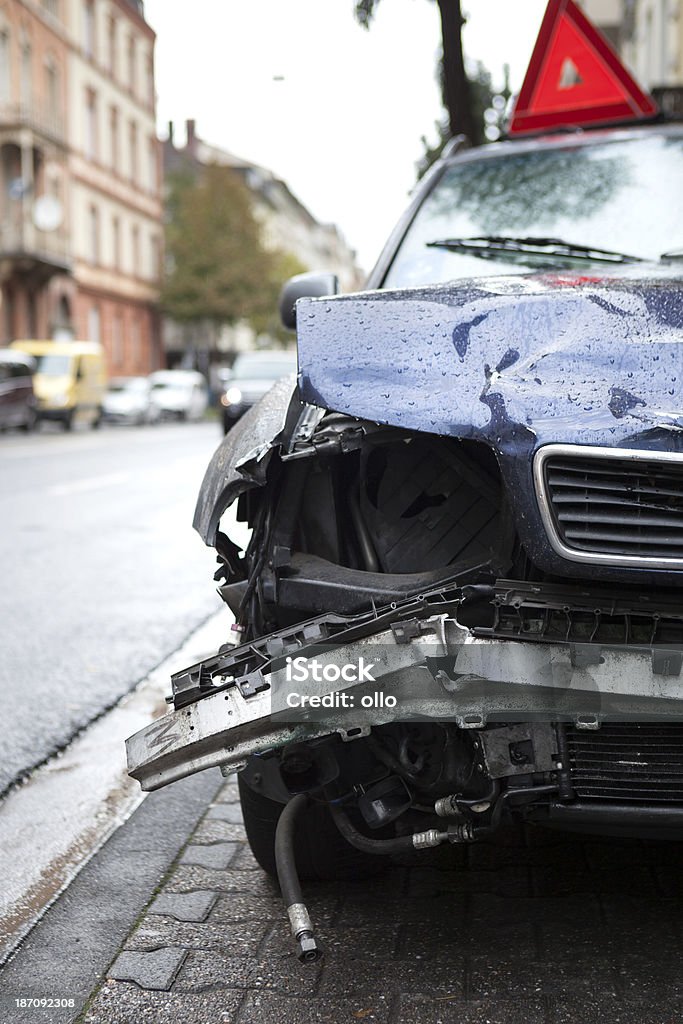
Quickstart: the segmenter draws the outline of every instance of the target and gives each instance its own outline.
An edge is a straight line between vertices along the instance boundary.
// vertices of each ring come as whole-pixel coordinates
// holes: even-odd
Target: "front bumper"
[[[129,774],[146,790],[154,790],[196,772],[219,764],[225,773],[241,770],[248,756],[334,733],[349,741],[368,734],[372,728],[396,721],[449,721],[464,729],[483,729],[492,722],[565,721],[580,729],[595,730],[608,721],[683,721],[683,683],[677,658],[663,663],[655,650],[642,647],[601,647],[595,645],[589,658],[572,643],[487,639],[474,636],[447,611],[402,620],[398,609],[395,620],[367,635],[328,644],[302,642],[307,626],[298,627],[290,645],[281,633],[258,642],[273,655],[241,679],[230,673],[254,645],[236,648],[230,656],[216,656],[173,677],[184,685],[201,682],[203,696],[187,704],[176,691],[176,708],[127,740]],[[373,683],[353,681],[332,685],[323,681],[292,682],[287,673],[286,658],[294,654],[322,668],[363,661],[373,664]],[[343,692],[354,696],[354,708],[289,708],[287,698],[293,692],[310,698]],[[369,708],[362,706],[360,697],[375,695]]]

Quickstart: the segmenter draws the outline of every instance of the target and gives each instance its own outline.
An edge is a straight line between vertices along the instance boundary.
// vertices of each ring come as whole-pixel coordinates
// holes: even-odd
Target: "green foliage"
[[[474,131],[473,145],[480,145],[486,143],[485,129],[486,125],[484,114],[486,110],[491,108],[495,91],[493,87],[490,73],[482,62],[477,60],[469,74],[470,98]],[[433,163],[438,159],[450,137],[449,119],[446,114],[441,120],[434,123],[437,134],[437,140],[432,146],[424,135],[421,139],[424,152],[418,164],[418,178],[422,177]],[[439,78],[443,84],[443,58],[439,60]]]
[[[205,321],[217,326],[244,320],[253,322],[272,313],[277,292],[274,286],[278,257],[265,249],[261,242],[259,225],[252,212],[250,193],[237,174],[229,168],[217,165],[207,165],[196,178],[180,174],[172,181],[167,209],[169,221],[167,230],[168,274],[162,292],[162,305],[165,312],[176,321],[187,323]]]
[[[258,335],[267,335],[271,340],[279,342],[283,346],[292,345],[292,333],[284,328],[280,320],[278,299],[282,286],[290,277],[305,272],[308,268],[301,263],[297,257],[287,252],[277,251],[272,254],[270,278],[264,282],[264,311],[251,318],[251,325]]]

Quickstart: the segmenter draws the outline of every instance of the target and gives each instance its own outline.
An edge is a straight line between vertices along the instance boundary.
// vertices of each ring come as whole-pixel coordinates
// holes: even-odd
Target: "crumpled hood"
[[[683,284],[681,267],[630,268],[601,277],[567,272],[458,281],[421,289],[370,292],[325,299],[303,299],[296,305],[301,399],[356,416],[415,430],[486,440],[496,448],[523,434],[531,449],[549,441],[613,445],[630,444],[656,427],[675,432],[683,428],[681,377],[683,373]]]

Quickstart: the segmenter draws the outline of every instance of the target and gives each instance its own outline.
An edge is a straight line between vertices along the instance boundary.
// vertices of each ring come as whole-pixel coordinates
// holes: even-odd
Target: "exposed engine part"
[[[290,922],[292,934],[299,947],[298,958],[303,963],[311,963],[321,959],[322,950],[315,936],[311,920],[304,902],[295,861],[294,836],[297,818],[304,809],[308,799],[306,795],[300,794],[291,799],[284,809],[278,821],[275,837],[275,855],[278,879]]]
[[[482,746],[487,772],[491,778],[504,778],[516,775],[528,775],[533,773],[555,771],[558,761],[556,737],[551,724],[546,722],[509,725],[490,728],[479,733],[479,739]]]
[[[341,834],[350,844],[363,852],[380,855],[388,855],[405,851],[410,849],[419,850],[438,846],[445,842],[456,843],[472,842],[476,839],[475,831],[470,823],[449,826],[447,831],[442,832],[434,828],[391,839],[373,839],[365,836],[354,827],[346,814],[338,804],[332,803],[329,806],[333,818]]]

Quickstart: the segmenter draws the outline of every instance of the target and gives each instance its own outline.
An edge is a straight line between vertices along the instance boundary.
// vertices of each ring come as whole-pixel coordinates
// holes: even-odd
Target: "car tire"
[[[301,880],[361,879],[380,873],[389,863],[389,858],[363,853],[347,843],[338,830],[326,806],[320,803],[310,803],[299,820],[295,838],[295,860]],[[257,792],[238,775],[238,786],[247,839],[253,856],[264,871],[273,877],[277,875],[274,848],[276,825],[285,805]]]

